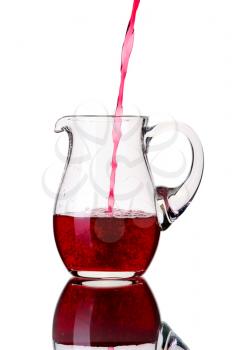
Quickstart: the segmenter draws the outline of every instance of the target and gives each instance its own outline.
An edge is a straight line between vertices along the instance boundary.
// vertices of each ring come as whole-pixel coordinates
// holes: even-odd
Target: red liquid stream
[[[108,197],[108,211],[112,213],[113,209],[115,200],[114,194],[115,182],[117,166],[117,151],[118,147],[121,137],[121,124],[122,122],[121,117],[123,113],[123,105],[124,87],[130,56],[133,48],[134,38],[134,27],[136,16],[137,11],[140,1],[141,0],[134,0],[132,11],[130,19],[124,41],[122,49],[121,62],[121,78],[118,97],[116,110],[115,114],[112,134],[113,144],[113,150],[111,166],[110,185],[110,189]]]

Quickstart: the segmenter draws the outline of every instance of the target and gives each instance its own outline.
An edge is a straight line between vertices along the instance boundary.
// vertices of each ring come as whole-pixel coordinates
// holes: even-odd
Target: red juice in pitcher
[[[157,219],[154,215],[135,211],[128,212],[120,210],[114,210],[113,215],[105,212],[99,209],[89,215],[89,216],[54,215],[54,230],[56,243],[60,254],[64,263],[70,272],[77,275],[85,276],[88,271],[115,272],[128,272],[130,276],[142,274],[148,266],[156,250],[158,243],[160,230]]]
[[[94,278],[128,278],[132,276],[142,274],[147,268],[156,250],[159,241],[160,229],[165,230],[184,212],[193,198],[201,181],[204,165],[204,158],[201,144],[197,136],[189,126],[178,122],[177,131],[185,135],[191,144],[192,151],[192,161],[191,168],[186,180],[179,186],[174,188],[162,187],[156,187],[152,177],[152,173],[147,156],[149,143],[154,136],[154,130],[158,133],[164,129],[158,125],[148,127],[148,117],[142,116],[123,116],[123,99],[124,87],[130,56],[133,48],[135,19],[140,0],[134,0],[131,15],[122,49],[121,66],[121,78],[116,110],[114,116],[102,115],[77,115],[60,118],[56,123],[55,132],[67,132],[69,137],[69,148],[64,172],[55,203],[54,228],[55,238],[60,255],[68,270],[75,275]],[[157,210],[159,206],[159,213],[159,224],[157,218]],[[169,131],[169,125],[163,126]]]

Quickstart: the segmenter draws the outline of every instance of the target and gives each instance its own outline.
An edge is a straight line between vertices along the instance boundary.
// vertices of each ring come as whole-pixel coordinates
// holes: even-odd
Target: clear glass
[[[167,323],[163,322],[159,333],[159,338],[157,344],[157,349],[155,350],[189,350],[189,349],[176,333],[173,331]]]
[[[141,278],[126,280],[92,280],[75,278],[69,281],[61,295],[55,311],[53,323],[53,338],[55,350],[123,350],[132,350],[136,349],[141,350],[187,350],[187,348],[166,323],[161,322],[160,315],[157,303],[146,281]]]
[[[148,117],[128,116],[123,116],[121,126],[122,136],[118,146],[115,190],[115,203],[113,213],[108,212],[108,199],[110,184],[111,163],[113,150],[112,132],[114,120],[114,116],[70,116],[59,119],[56,124],[55,132],[67,131],[69,138],[69,149],[65,169],[56,199],[54,214],[54,230],[57,246],[63,261],[69,271],[78,276],[87,277],[116,278],[126,278],[144,273],[152,259],[157,247],[161,230],[166,229],[185,209],[191,201],[199,185],[203,170],[203,151],[199,140],[195,133],[187,125],[176,123],[176,131],[184,133],[190,142],[193,154],[191,170],[185,182],[176,188],[156,187],[152,176],[147,157],[150,141],[163,128],[168,129],[168,123],[161,124],[148,128]]]

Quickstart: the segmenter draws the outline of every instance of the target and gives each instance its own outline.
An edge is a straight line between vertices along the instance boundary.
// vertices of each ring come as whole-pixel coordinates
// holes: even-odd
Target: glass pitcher
[[[114,205],[113,210],[108,210],[108,204],[113,147],[112,132],[115,120],[114,116],[68,116],[58,120],[55,127],[55,132],[67,131],[69,138],[69,149],[64,172],[55,203],[54,218],[54,231],[56,243],[62,259],[68,270],[75,276],[98,278],[125,278],[143,274],[152,260],[159,241],[160,231],[167,229],[185,210],[193,198],[200,183],[203,171],[203,152],[201,144],[197,136],[189,126],[181,123],[176,123],[176,131],[184,134],[190,142],[192,153],[192,165],[186,180],[176,188],[156,187],[148,161],[147,155],[150,141],[162,131],[170,129],[170,123],[163,123],[150,127],[148,123],[148,117],[138,116],[121,116],[121,137],[117,151],[117,160],[116,179],[114,189]]]

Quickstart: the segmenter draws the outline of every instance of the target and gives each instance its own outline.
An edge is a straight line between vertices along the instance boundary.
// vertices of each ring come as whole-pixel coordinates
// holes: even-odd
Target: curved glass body
[[[63,261],[69,271],[76,275],[84,277],[120,278],[142,274],[147,268],[153,257],[159,241],[160,230],[168,227],[184,210],[192,199],[200,182],[203,168],[203,154],[199,140],[189,127],[178,124],[178,131],[184,132],[191,144],[193,150],[198,156],[193,158],[193,163],[190,174],[183,185],[175,189],[161,188],[156,188],[151,173],[147,158],[148,145],[151,140],[159,130],[160,126],[147,127],[148,117],[121,116],[121,136],[117,152],[117,160],[116,179],[114,189],[114,210],[108,211],[108,205],[113,146],[112,133],[114,120],[113,116],[71,116],[58,119],[55,132],[67,131],[69,138],[69,150],[64,173],[57,196],[54,214],[54,230],[57,246]],[[156,215],[159,211],[159,221]]]

